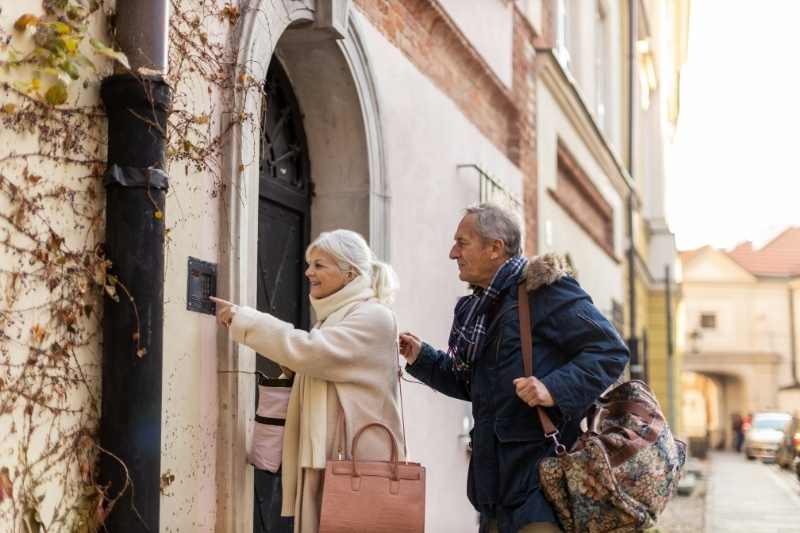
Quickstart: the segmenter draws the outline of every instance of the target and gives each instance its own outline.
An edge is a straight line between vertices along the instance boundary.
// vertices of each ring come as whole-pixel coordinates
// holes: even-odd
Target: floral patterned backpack
[[[676,489],[686,457],[686,444],[674,438],[665,420],[658,402],[646,384],[639,381],[629,381],[615,387],[600,397],[587,416],[588,430],[583,433],[569,452],[558,441],[558,431],[543,408],[537,409],[546,437],[555,443],[556,456],[543,459],[539,465],[540,485],[557,514],[566,533],[636,532],[654,526],[656,518],[663,510]],[[521,284],[519,296],[520,328],[525,374],[531,376],[533,367],[529,294]]]

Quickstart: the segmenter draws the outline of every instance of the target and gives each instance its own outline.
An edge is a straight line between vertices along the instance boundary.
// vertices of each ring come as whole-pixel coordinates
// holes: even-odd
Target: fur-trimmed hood
[[[520,279],[526,281],[526,287],[529,292],[533,291],[545,285],[549,285],[557,281],[567,275],[572,275],[572,270],[564,257],[560,255],[551,253],[530,257],[528,264],[525,268]]]

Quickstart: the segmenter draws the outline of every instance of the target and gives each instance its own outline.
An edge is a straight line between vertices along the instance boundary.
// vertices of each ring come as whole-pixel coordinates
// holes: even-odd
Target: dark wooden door
[[[305,265],[304,252],[309,242],[311,194],[310,170],[306,140],[300,110],[289,79],[278,60],[274,57],[268,70],[262,110],[259,198],[257,308],[304,329],[309,326],[308,284],[304,275]],[[293,528],[293,520],[280,517],[281,501],[280,475],[256,469],[254,481],[254,533],[290,533]],[[256,364],[257,370],[269,376],[278,376],[281,370],[269,358],[269,354],[259,354]]]
[[[269,67],[263,104],[259,196],[258,267],[257,308],[302,328],[307,328],[309,320],[308,287],[304,274],[305,266],[304,252],[309,242],[311,194],[307,145],[300,111],[288,77],[276,58]],[[271,376],[277,376],[280,370],[268,360],[269,354],[258,358],[257,369]]]

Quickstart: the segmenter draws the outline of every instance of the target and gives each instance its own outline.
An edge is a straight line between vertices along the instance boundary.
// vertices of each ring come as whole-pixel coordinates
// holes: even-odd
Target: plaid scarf
[[[476,288],[472,295],[461,297],[455,307],[454,318],[448,343],[448,353],[452,360],[454,370],[468,382],[473,364],[477,356],[480,352],[487,333],[487,316],[500,295],[508,287],[515,286],[523,269],[527,264],[527,259],[522,256],[516,256],[507,260],[498,270],[487,288]]]

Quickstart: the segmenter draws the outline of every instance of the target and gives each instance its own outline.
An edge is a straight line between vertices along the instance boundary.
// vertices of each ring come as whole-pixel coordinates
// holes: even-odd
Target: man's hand
[[[400,345],[400,353],[406,360],[408,364],[414,364],[421,350],[422,342],[417,336],[409,332],[404,332],[399,335]]]
[[[218,322],[226,327],[230,327],[235,311],[235,304],[220,298],[211,296],[208,298],[216,304],[216,314]]]
[[[530,377],[523,377],[514,379],[513,382],[516,388],[516,393],[521,400],[531,407],[539,406],[548,407],[553,406],[555,403],[546,386],[536,378],[532,376]]]

